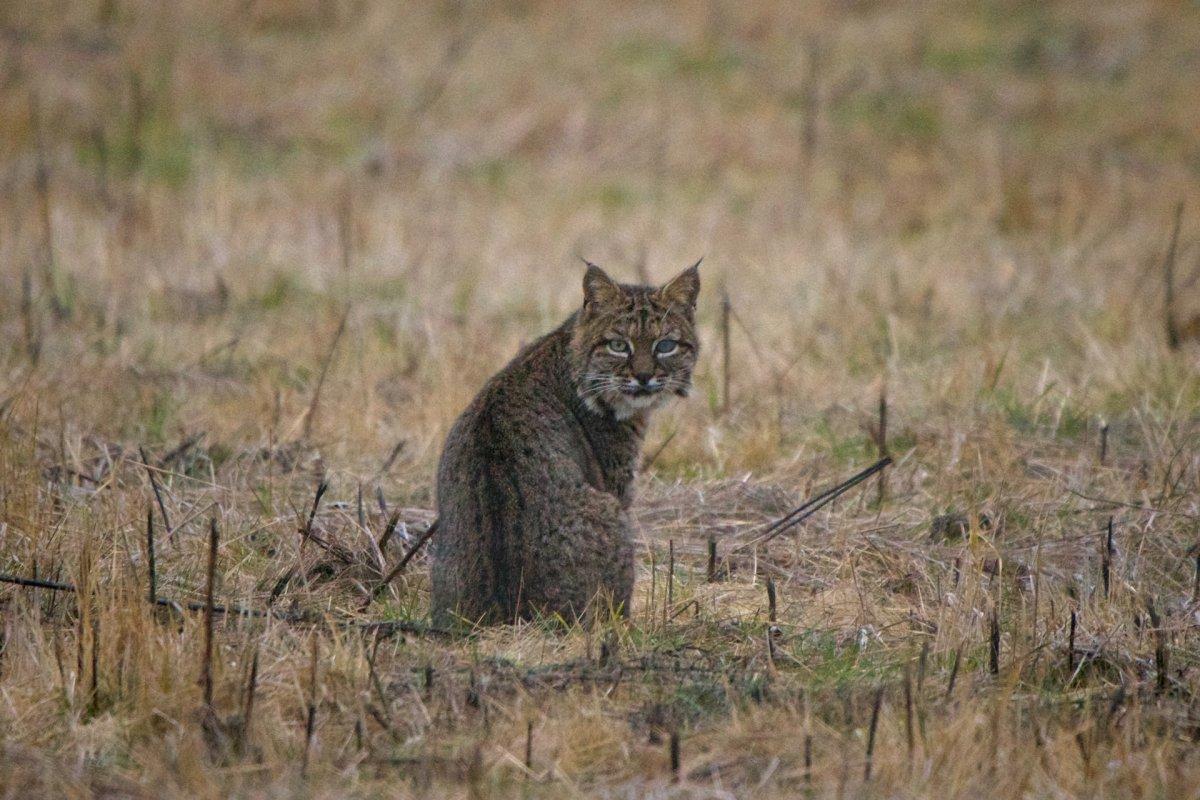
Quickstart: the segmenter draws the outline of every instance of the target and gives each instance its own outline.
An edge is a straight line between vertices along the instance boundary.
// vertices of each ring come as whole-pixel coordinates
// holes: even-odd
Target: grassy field
[[[1200,350],[1200,48],[1200,8],[1193,2],[535,2],[19,0],[0,4],[0,573],[75,586],[74,592],[0,584],[0,796],[7,797],[1200,797]],[[694,395],[654,420],[635,511],[640,559],[632,616],[575,628],[549,621],[447,636],[427,630],[428,568],[422,552],[385,591],[374,591],[433,519],[433,469],[448,426],[491,372],[579,304],[583,255],[625,280],[662,280],[703,255],[702,356]],[[783,535],[761,540],[770,521],[877,459],[884,450],[895,465]],[[204,612],[148,603],[150,517],[158,598],[203,608],[210,579],[215,603],[276,611],[249,617]]]

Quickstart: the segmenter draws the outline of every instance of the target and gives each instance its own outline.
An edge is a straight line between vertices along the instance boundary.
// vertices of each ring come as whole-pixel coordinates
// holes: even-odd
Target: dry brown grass
[[[1194,345],[1166,348],[1162,272],[1176,203],[1186,203],[1175,258],[1179,329],[1194,332],[1200,191],[1200,13],[1186,3],[623,3],[589,7],[537,2],[436,4],[112,0],[0,6],[0,572],[75,584],[78,594],[0,586],[0,794],[5,796],[784,797],[797,796],[1194,797],[1200,785],[1196,570],[1200,389]],[[364,620],[424,621],[428,583],[422,557],[374,603],[363,598],[431,520],[433,467],[447,426],[489,373],[578,302],[580,253],[627,277],[667,275],[704,253],[703,356],[696,395],[656,420],[647,450],[666,444],[642,482],[637,513],[642,555],[632,617],[569,630],[550,622],[457,635],[379,635],[353,627]],[[202,604],[210,518],[222,531],[215,598],[307,620],[216,617],[213,709],[202,705],[203,617],[147,604],[146,509],[156,520],[158,595]],[[882,496],[872,482],[766,546],[749,546],[768,521],[872,460],[880,386],[887,385],[890,469]],[[721,290],[733,303],[730,411],[722,412]],[[1106,521],[1115,522],[1108,596],[1102,581]],[[406,524],[381,551],[375,544],[394,508]],[[779,587],[778,629],[767,623],[766,579]],[[718,541],[720,581],[705,580],[708,539]],[[674,541],[676,576],[667,608],[667,542]],[[998,675],[989,668],[992,619],[999,627]],[[934,516],[962,515],[939,527],[963,537],[930,537]],[[672,782],[670,734],[680,734],[680,773]],[[169,538],[147,474],[154,474],[173,533]],[[318,480],[330,486],[304,536]],[[244,718],[254,657],[258,666],[250,724]]]

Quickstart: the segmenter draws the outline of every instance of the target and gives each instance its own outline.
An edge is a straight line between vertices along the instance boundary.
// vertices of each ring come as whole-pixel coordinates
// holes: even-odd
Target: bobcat
[[[458,618],[473,622],[510,622],[543,613],[577,620],[594,601],[610,603],[618,610],[628,610],[633,586],[633,544],[627,512],[648,414],[672,397],[687,395],[699,347],[693,318],[700,285],[697,263],[661,287],[619,284],[590,262],[583,280],[583,305],[557,328],[529,345],[487,383],[454,424],[446,441],[437,472],[438,531],[432,547],[432,603],[435,620]]]

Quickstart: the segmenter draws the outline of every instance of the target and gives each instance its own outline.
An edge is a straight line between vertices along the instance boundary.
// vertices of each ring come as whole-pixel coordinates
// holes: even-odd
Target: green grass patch
[[[833,106],[832,118],[839,127],[853,129],[862,128],[896,141],[923,144],[928,144],[937,140],[941,133],[941,117],[940,110],[932,99],[892,88],[886,91],[854,93]]]
[[[935,45],[922,52],[922,66],[951,75],[958,75],[984,69],[1001,69],[1008,65],[1004,51],[993,41],[974,44],[963,44]]]
[[[273,273],[265,286],[258,291],[249,295],[245,303],[249,312],[262,311],[273,311],[305,301],[310,301],[314,295],[311,289],[305,286],[293,272],[280,270]]]
[[[742,60],[735,52],[716,43],[702,43],[694,45],[682,45],[660,39],[632,38],[617,45],[612,51],[612,60],[620,66],[650,72],[660,76],[672,76],[708,79],[721,79],[729,76],[742,67]]]
[[[865,648],[860,649],[856,643],[841,642],[832,634],[809,630],[800,634],[790,641],[779,645],[780,649],[796,661],[807,674],[806,684],[813,689],[837,689],[859,687],[895,681],[902,676],[905,658],[868,642]]]

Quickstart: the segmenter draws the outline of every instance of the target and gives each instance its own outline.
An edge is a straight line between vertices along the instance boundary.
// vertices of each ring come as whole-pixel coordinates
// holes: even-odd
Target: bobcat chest
[[[643,426],[641,419],[625,421],[593,418],[585,423],[581,423],[577,431],[580,459],[590,486],[616,496],[624,507],[631,505],[633,482],[639,461]]]

